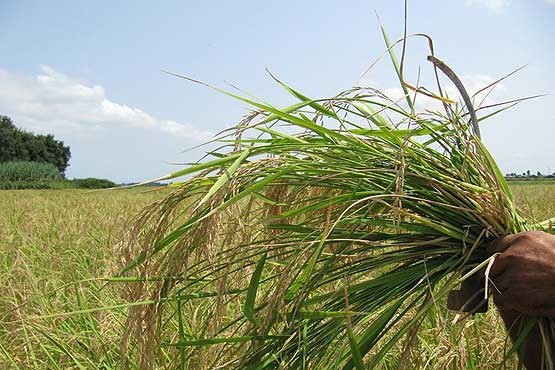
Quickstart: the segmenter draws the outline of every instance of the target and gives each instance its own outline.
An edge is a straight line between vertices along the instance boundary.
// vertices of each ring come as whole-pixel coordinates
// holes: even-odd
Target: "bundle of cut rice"
[[[315,369],[376,368],[403,337],[414,337],[423,318],[462,281],[489,263],[485,243],[503,235],[541,227],[527,224],[517,211],[508,184],[476,133],[477,117],[463,90],[463,104],[455,104],[439,92],[431,95],[444,103],[444,113],[416,112],[410,86],[401,80],[405,95],[401,104],[371,88],[356,88],[327,99],[312,99],[276,80],[299,101],[284,109],[225,92],[257,109],[220,140],[222,147],[208,154],[213,158],[178,171],[165,179],[194,174],[163,200],[147,208],[136,221],[129,243],[126,273],[140,274],[145,281],[131,285],[131,298],[149,303],[131,309],[126,338],[135,337],[140,349],[142,368],[153,367],[158,345],[174,346],[182,368]],[[432,57],[435,66],[454,78],[448,67]],[[546,319],[540,319],[542,325],[553,325]],[[398,75],[402,74],[393,56]]]

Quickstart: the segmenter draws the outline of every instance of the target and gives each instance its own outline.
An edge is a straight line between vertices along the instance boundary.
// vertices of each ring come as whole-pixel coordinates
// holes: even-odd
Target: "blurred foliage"
[[[74,179],[71,181],[77,188],[90,189],[102,189],[116,187],[117,185],[113,182],[107,179],[91,178],[84,178],[82,179]]]

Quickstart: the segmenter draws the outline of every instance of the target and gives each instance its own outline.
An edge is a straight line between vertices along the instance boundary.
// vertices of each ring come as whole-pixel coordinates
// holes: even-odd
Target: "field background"
[[[117,369],[120,365],[120,339],[126,316],[126,306],[121,297],[122,284],[116,281],[106,285],[118,265],[117,244],[124,235],[129,219],[145,205],[164,196],[167,190],[155,192],[136,189],[92,193],[79,190],[34,190],[0,191],[0,369]],[[417,345],[412,351],[411,368],[450,369],[498,369],[505,352],[505,335],[494,309],[490,309],[487,314],[466,318],[454,326],[455,314],[445,311],[439,303],[436,312],[425,320]],[[511,184],[519,206],[530,219],[541,220],[555,216],[555,182],[520,182]],[[159,354],[160,358],[172,358],[174,354],[162,348]],[[398,354],[392,353],[388,368],[395,368]]]

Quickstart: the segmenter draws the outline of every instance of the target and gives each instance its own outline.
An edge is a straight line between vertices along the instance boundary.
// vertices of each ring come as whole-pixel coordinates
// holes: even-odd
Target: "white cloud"
[[[555,0],[544,0],[545,2],[546,3],[550,5],[555,5]]]
[[[48,66],[41,66],[41,73],[33,76],[17,74],[0,69],[0,113],[8,115],[19,125],[37,132],[50,132],[72,134],[78,134],[91,130],[101,130],[113,125],[151,130],[181,137],[204,140],[213,135],[209,132],[197,129],[191,125],[157,118],[137,108],[114,102],[106,98],[105,88],[98,85],[87,85],[59,72]]]
[[[484,6],[494,11],[499,12],[506,8],[507,7],[511,4],[511,0],[465,0],[465,3],[467,6],[478,5]],[[554,1],[552,0],[545,0],[548,1]]]

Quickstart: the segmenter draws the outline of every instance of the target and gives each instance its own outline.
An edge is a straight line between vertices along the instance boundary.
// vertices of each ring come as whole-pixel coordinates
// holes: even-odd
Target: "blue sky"
[[[396,95],[397,82],[386,60],[361,79],[361,75],[374,58],[382,54],[384,46],[375,15],[376,11],[393,39],[401,37],[403,28],[403,5],[402,1],[207,1],[93,1],[0,1],[0,113],[11,116],[18,126],[39,133],[50,132],[71,146],[73,155],[68,177],[104,177],[120,182],[136,181],[157,177],[176,169],[165,162],[191,162],[202,156],[202,150],[182,151],[205,141],[213,134],[239,121],[248,110],[246,105],[207,89],[161,73],[162,68],[225,87],[226,81],[278,105],[293,101],[266,75],[265,67],[299,90],[313,97],[331,96],[356,84],[370,84]],[[465,0],[439,1],[411,0],[409,4],[408,33],[425,32],[434,38],[437,55],[448,63],[463,79],[471,91],[523,65],[528,67],[497,88],[488,99],[493,102],[536,94],[555,92],[555,0]],[[484,140],[505,172],[555,169],[555,95],[524,103],[484,123],[483,132]],[[408,46],[407,77],[414,82],[418,68],[429,69],[423,40],[414,39]]]

